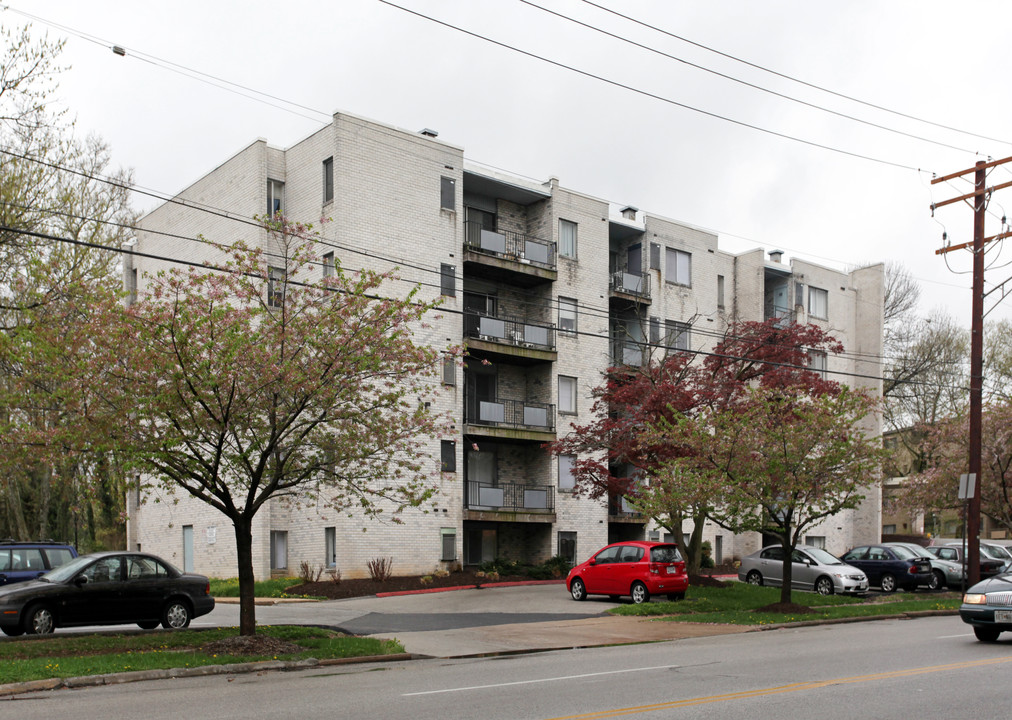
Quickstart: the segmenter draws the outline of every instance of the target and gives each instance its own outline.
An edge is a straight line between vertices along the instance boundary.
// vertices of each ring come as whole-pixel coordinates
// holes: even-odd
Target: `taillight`
[[[655,574],[661,574],[661,565],[657,563],[651,562],[649,565],[649,572]]]
[[[210,595],[210,586],[209,579],[205,587],[205,595]]]

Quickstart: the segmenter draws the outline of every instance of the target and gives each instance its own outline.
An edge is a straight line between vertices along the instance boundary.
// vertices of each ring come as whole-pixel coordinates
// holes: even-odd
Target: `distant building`
[[[407,512],[404,525],[385,525],[315,509],[296,509],[276,500],[260,512],[253,532],[256,576],[295,571],[301,563],[340,569],[345,578],[365,575],[368,560],[392,556],[396,574],[414,574],[502,557],[535,563],[559,554],[579,562],[608,541],[661,536],[618,497],[606,502],[573,498],[568,457],[553,458],[541,445],[590,420],[591,392],[609,365],[643,363],[653,346],[710,351],[732,319],[755,320],[777,317],[822,325],[846,346],[841,356],[810,355],[811,364],[849,384],[881,392],[883,269],[878,265],[843,273],[796,259],[785,265],[780,251],[721,252],[714,233],[564,188],[553,178],[541,184],[468,163],[462,149],[436,138],[434,131],[410,132],[339,112],[331,123],[286,150],[258,139],[177,195],[186,205],[165,203],[141,219],[136,252],[192,260],[209,259],[207,246],[155,233],[233,241],[259,232],[233,220],[280,210],[295,220],[333,219],[322,228],[344,266],[385,270],[400,264],[407,278],[424,281],[426,294],[444,294],[446,312],[422,340],[438,346],[467,341],[470,357],[463,368],[449,366],[443,380],[458,436],[431,444],[432,459],[447,466],[435,513]],[[215,575],[235,574],[234,540],[223,516],[194,500],[155,503],[134,493],[131,498],[128,545],[162,553],[180,565]],[[877,482],[871,482],[863,505],[825,522],[805,540],[837,552],[879,538],[882,506]],[[707,527],[716,562],[756,550],[761,540],[755,532],[738,537]],[[144,276],[165,266],[138,254],[125,267],[129,289],[144,294]],[[879,433],[878,418],[869,416],[866,429]]]

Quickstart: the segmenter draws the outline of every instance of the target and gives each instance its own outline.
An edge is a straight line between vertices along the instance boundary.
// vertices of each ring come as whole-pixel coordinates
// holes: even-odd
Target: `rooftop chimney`
[[[781,263],[781,259],[785,251],[779,250],[773,250],[768,253],[771,262],[776,263]]]
[[[624,219],[635,221],[638,208],[631,206],[627,206],[622,208],[620,212]]]
[[[438,136],[438,131],[431,129],[427,128],[423,128],[423,129],[419,131],[421,135],[434,138]]]

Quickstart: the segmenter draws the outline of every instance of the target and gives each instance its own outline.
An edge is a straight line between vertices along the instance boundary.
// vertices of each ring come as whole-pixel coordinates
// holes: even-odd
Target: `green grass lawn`
[[[612,614],[638,616],[658,616],[665,621],[757,625],[814,620],[865,617],[920,611],[957,610],[962,600],[958,593],[903,593],[865,598],[835,595],[825,596],[803,592],[792,592],[792,603],[812,608],[812,613],[778,613],[756,612],[757,609],[780,602],[780,589],[734,582],[723,588],[690,587],[685,601],[676,602],[656,602],[637,605],[627,605],[611,610]]]
[[[258,598],[275,598],[308,597],[301,595],[295,595],[286,593],[287,588],[302,584],[302,579],[291,577],[287,577],[258,581],[254,582],[254,595]],[[210,578],[210,594],[215,597],[239,597],[239,583],[238,578],[221,579]]]
[[[0,645],[0,684],[50,678],[68,677],[143,670],[188,667],[268,660],[298,660],[307,658],[326,659],[403,653],[403,648],[398,642],[345,636],[335,632],[318,628],[287,626],[263,626],[257,629],[258,633],[286,640],[304,649],[299,653],[274,656],[237,656],[207,653],[200,648],[211,642],[238,635],[238,628],[229,628],[120,634],[27,636],[7,639]]]

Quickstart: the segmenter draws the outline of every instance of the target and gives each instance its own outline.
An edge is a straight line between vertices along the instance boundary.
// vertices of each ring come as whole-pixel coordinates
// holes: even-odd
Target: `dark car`
[[[72,545],[50,541],[26,542],[3,539],[0,543],[0,585],[22,582],[37,578],[43,574],[64,564],[79,555]]]
[[[981,581],[973,586],[965,593],[959,611],[961,619],[972,626],[978,640],[986,642],[995,642],[1002,631],[1012,631],[1012,574],[1002,574]]]
[[[206,576],[182,572],[165,561],[149,554],[130,552],[103,552],[79,557],[35,580],[0,588],[0,630],[10,636],[51,633],[57,627],[135,623],[145,629],[154,629],[160,622],[167,630],[187,627],[191,619],[212,612],[215,602],[209,593],[209,580]]]
[[[688,585],[688,578],[681,554],[675,544],[643,541],[628,541],[609,545],[595,553],[590,559],[572,569],[567,578],[567,588],[575,600],[585,600],[589,594],[607,595],[616,598],[620,596],[630,596],[635,604],[647,602],[652,594],[664,594],[670,600],[680,600],[684,598]]]
[[[914,590],[920,585],[929,585],[932,578],[931,565],[926,556],[920,556],[905,548],[880,545],[854,547],[840,558],[848,564],[858,568],[866,574],[870,585],[879,587],[885,592],[893,592],[898,588]]]

